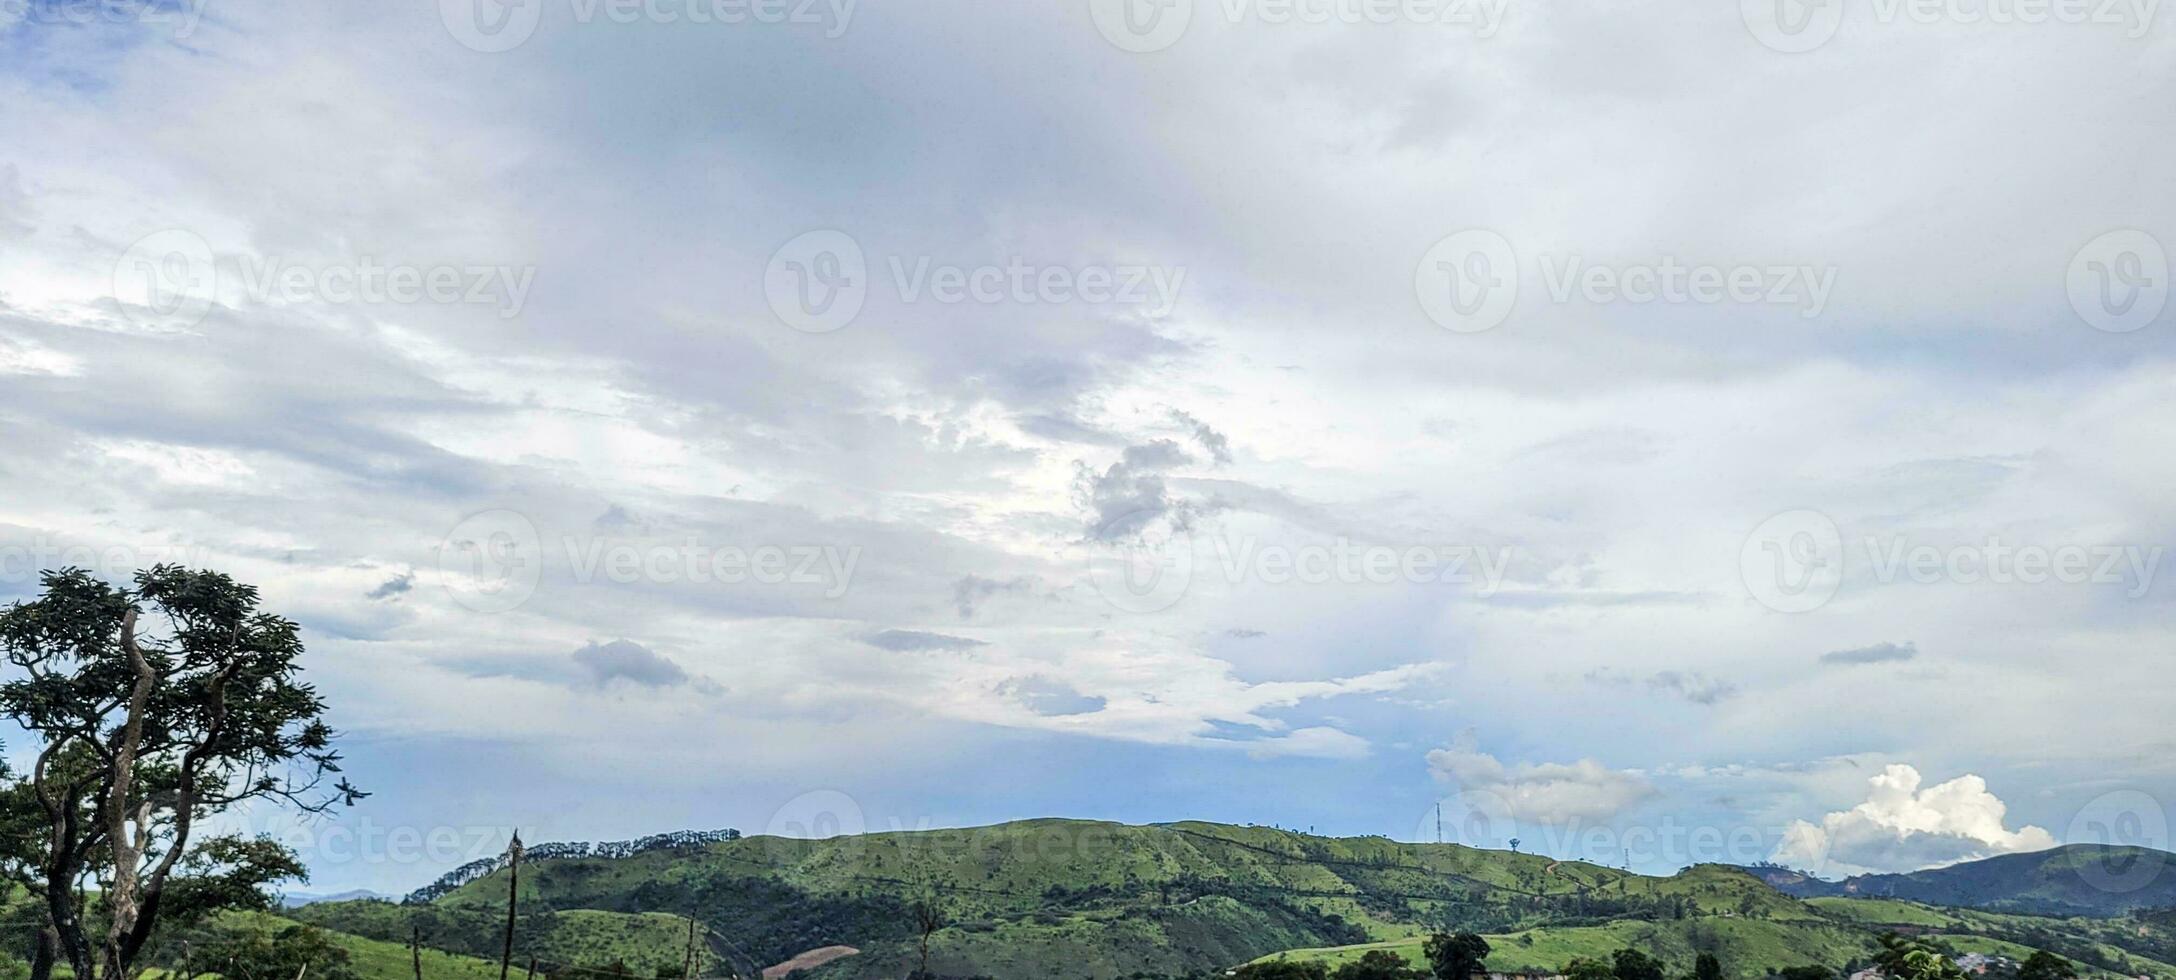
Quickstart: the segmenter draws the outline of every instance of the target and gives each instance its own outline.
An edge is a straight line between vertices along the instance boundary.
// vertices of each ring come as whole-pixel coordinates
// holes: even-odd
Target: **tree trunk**
[[[30,972],[30,980],[51,980],[53,968],[57,957],[59,942],[58,933],[49,925],[40,927],[36,939],[36,945]]]
[[[125,978],[129,959],[123,943],[136,927],[139,910],[139,865],[150,819],[148,801],[132,811],[128,799],[133,789],[134,767],[142,738],[145,712],[158,676],[135,641],[136,612],[132,609],[124,615],[121,627],[121,644],[136,675],[114,756],[112,781],[103,809],[114,874],[110,888],[102,896],[111,918],[104,950],[104,976],[109,980]]]
[[[509,899],[500,976],[499,980],[508,980],[515,931],[518,902],[518,870],[522,852],[522,845],[517,831],[513,837],[509,850]]]

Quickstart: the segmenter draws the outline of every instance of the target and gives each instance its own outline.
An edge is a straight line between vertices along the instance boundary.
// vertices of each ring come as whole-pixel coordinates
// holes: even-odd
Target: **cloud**
[[[1425,759],[1436,778],[1455,785],[1461,793],[1480,794],[1500,799],[1512,818],[1550,824],[1606,820],[1657,794],[1646,778],[1631,772],[1613,770],[1590,758],[1567,764],[1555,763],[1506,765],[1495,757],[1477,750],[1472,732],[1464,733],[1450,746],[1430,751]]]
[[[21,187],[19,171],[15,163],[0,164],[0,240],[23,237],[30,233],[34,228],[29,196]]]
[[[1173,409],[1172,414],[1173,419],[1191,430],[1193,435],[1210,455],[1213,462],[1220,464],[1230,464],[1233,460],[1228,438],[1195,416],[1182,410]]]
[[[366,597],[372,600],[383,600],[406,594],[414,588],[415,576],[413,572],[407,572],[386,581],[375,587],[367,593]]]
[[[959,578],[953,585],[953,602],[961,620],[973,619],[985,601],[998,595],[1022,594],[1032,590],[1032,580],[1023,577],[1006,580],[1000,580],[971,574]]]
[[[1136,537],[1167,518],[1173,527],[1183,529],[1191,525],[1193,510],[1189,503],[1169,493],[1163,471],[1191,460],[1175,441],[1156,440],[1127,447],[1119,460],[1099,473],[1082,463],[1076,472],[1076,495],[1088,514],[1084,531],[1088,541],[1113,542]]]
[[[1102,710],[1108,702],[1102,697],[1084,695],[1064,681],[1038,675],[1032,677],[1010,681],[1000,687],[1000,694],[1017,700],[1036,714],[1048,717],[1087,714]]]
[[[623,639],[601,644],[592,643],[573,653],[572,658],[577,664],[587,669],[596,684],[604,687],[617,679],[639,685],[654,688],[679,686],[689,681],[689,675],[675,663],[636,643]]]
[[[1914,871],[2002,854],[2050,849],[2058,843],[2048,831],[2030,824],[2013,831],[2004,826],[2007,804],[1990,792],[1983,778],[1969,774],[1921,790],[1922,775],[1912,765],[1892,764],[1869,780],[1869,798],[1851,809],[1827,814],[1818,825],[1802,820],[1792,822],[1773,856],[1774,861],[1820,873],[1841,875]]]
[[[1297,757],[1335,759],[1355,759],[1367,757],[1371,750],[1370,743],[1364,738],[1333,727],[1314,726],[1294,730],[1282,736],[1249,740],[1242,742],[1251,758],[1264,759],[1290,756]]]
[[[1820,655],[1821,663],[1836,665],[1861,665],[1879,663],[1908,661],[1918,656],[1918,650],[1913,642],[1898,643],[1882,642],[1865,647],[1833,651]]]
[[[1654,693],[1676,697],[1695,704],[1711,706],[1737,694],[1739,689],[1736,684],[1694,671],[1664,670],[1636,680],[1630,675],[1607,669],[1601,669],[1587,673],[1586,678],[1589,682],[1612,687],[1628,687],[1638,683]]]
[[[1232,638],[1245,640],[1260,638],[1267,635],[1265,631],[1248,628],[1230,628],[1224,631],[1225,635]]]
[[[861,642],[876,648],[897,652],[916,652],[934,650],[962,650],[987,645],[984,641],[938,633],[913,630],[888,629],[861,636]]]

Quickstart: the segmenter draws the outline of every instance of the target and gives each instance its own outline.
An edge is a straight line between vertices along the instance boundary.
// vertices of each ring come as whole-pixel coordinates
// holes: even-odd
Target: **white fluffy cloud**
[[[1823,873],[1848,874],[1913,871],[2001,854],[2053,848],[2058,843],[2046,829],[2028,825],[2013,831],[2005,827],[2007,805],[1990,791],[1982,777],[1969,774],[1923,789],[1920,771],[1910,765],[1892,764],[1870,779],[1869,799],[1848,810],[1828,813],[1818,825],[1800,820],[1791,825],[1774,855],[1775,861]]]
[[[1470,732],[1447,747],[1428,752],[1429,769],[1440,779],[1455,784],[1471,805],[1486,808],[1501,806],[1510,819],[1547,824],[1607,820],[1657,792],[1645,778],[1635,773],[1610,769],[1593,758],[1570,763],[1523,763],[1508,766],[1492,755],[1479,751]]]

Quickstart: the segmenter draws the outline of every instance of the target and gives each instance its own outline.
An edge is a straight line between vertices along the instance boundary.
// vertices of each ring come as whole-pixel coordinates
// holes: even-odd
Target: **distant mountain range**
[[[2045,915],[2109,917],[2137,910],[2176,907],[2176,855],[2148,848],[2095,845],[2072,845],[2045,851],[2006,855],[1925,871],[1854,876],[1841,881],[1828,881],[1797,871],[1768,866],[1751,869],[1772,887],[1798,898],[1833,897],[1892,898],[1937,905]]]
[[[364,889],[358,889],[335,893],[288,892],[281,896],[282,908],[293,909],[320,903],[388,899],[392,896]]]

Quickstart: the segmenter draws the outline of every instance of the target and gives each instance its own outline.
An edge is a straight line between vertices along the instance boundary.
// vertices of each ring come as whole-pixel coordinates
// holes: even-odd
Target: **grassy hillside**
[[[1789,966],[1817,964],[1840,970],[1864,962],[1875,951],[1875,936],[1890,929],[1908,932],[1961,953],[1977,952],[2003,955],[2021,961],[2040,947],[2071,957],[2088,980],[2110,980],[2141,975],[2176,978],[2176,965],[2098,940],[2107,937],[2139,938],[2160,927],[2135,920],[2057,919],[1945,909],[1887,899],[1820,898],[1805,903],[1820,919],[1765,920],[1728,917],[1653,922],[1626,920],[1595,926],[1549,927],[1487,936],[1493,948],[1488,964],[1497,970],[1557,970],[1574,958],[1605,958],[1618,948],[1637,948],[1662,958],[1674,975],[1688,973],[1698,952],[1715,953],[1732,977],[1757,977]],[[1416,966],[1422,965],[1421,939],[1286,951],[1260,959],[1321,960],[1334,966],[1356,959],[1371,949],[1391,949]]]
[[[1908,931],[1963,951],[2019,953],[2044,947],[2077,961],[2096,980],[2118,974],[2176,977],[2176,915],[2087,918],[1936,906],[1894,898],[1792,898],[1744,868],[1703,864],[1663,878],[1533,855],[1367,838],[1325,838],[1268,828],[1195,823],[1137,826],[1074,820],[1034,820],[983,828],[881,834],[817,841],[758,838],[679,839],[599,856],[582,847],[548,850],[523,865],[515,943],[517,964],[534,957],[569,980],[611,969],[648,977],[680,970],[694,923],[701,973],[746,973],[822,947],[849,946],[862,951],[808,971],[814,980],[873,980],[903,976],[919,963],[918,908],[934,909],[940,921],[929,937],[930,968],[941,975],[1035,980],[1178,976],[1276,955],[1340,961],[1383,947],[1417,961],[1423,936],[1440,927],[1489,934],[1499,969],[1553,970],[1571,959],[1632,947],[1653,953],[1682,975],[1699,952],[1716,952],[1732,977],[1752,978],[1787,966],[1863,963],[1882,930]],[[369,901],[321,903],[286,913],[348,937],[366,980],[406,978],[405,942],[417,929],[453,980],[485,980],[503,943],[508,878],[488,864],[466,869],[414,905]]]
[[[1038,819],[986,828],[881,834],[817,841],[757,837],[654,850],[622,858],[568,857],[530,862],[519,879],[524,916],[520,946],[598,957],[554,940],[574,910],[631,915],[668,912],[695,916],[720,958],[766,965],[823,945],[852,945],[865,952],[814,971],[824,978],[894,977],[917,965],[918,935],[911,912],[916,903],[939,907],[945,923],[930,936],[931,968],[943,974],[1107,979],[1141,972],[1170,975],[1231,965],[1283,950],[1389,943],[1414,947],[1429,930],[1444,925],[1503,935],[1505,952],[1537,966],[1557,966],[1565,957],[1638,943],[1689,962],[1694,949],[1743,949],[1746,964],[1838,963],[1867,949],[1872,932],[1779,893],[1743,869],[1708,864],[1665,879],[1533,855],[1372,838],[1322,838],[1269,828],[1190,823],[1146,826]],[[449,889],[422,912],[376,903],[315,906],[297,913],[332,927],[390,937],[405,935],[407,915],[438,917],[425,930],[452,949],[487,949],[507,893],[503,871]],[[661,930],[627,949],[678,950],[680,940]]]
[[[662,970],[681,971],[686,958],[689,920],[683,916],[660,912],[631,914],[587,909],[536,909],[518,919],[515,942],[521,964],[534,957],[549,970],[570,967],[601,970],[624,966],[629,973],[652,978]],[[501,909],[413,907],[372,900],[315,904],[288,911],[290,917],[341,933],[404,945],[414,928],[426,945],[495,961],[503,948],[504,913]],[[696,943],[698,974],[707,974],[715,961],[706,943]]]
[[[352,935],[335,933],[332,940],[349,953],[351,967],[361,980],[413,980],[414,968],[410,951],[405,943],[386,942]],[[421,951],[424,980],[498,980],[499,969],[497,961],[447,953],[433,948]]]
[[[2032,853],[2007,855],[1923,872],[1859,876],[1835,883],[1769,868],[1767,879],[1781,890],[1798,897],[1890,897],[1931,904],[2064,916],[2114,916],[2137,910],[2176,906],[2176,855],[2147,848],[2088,845],[2073,845]]]

